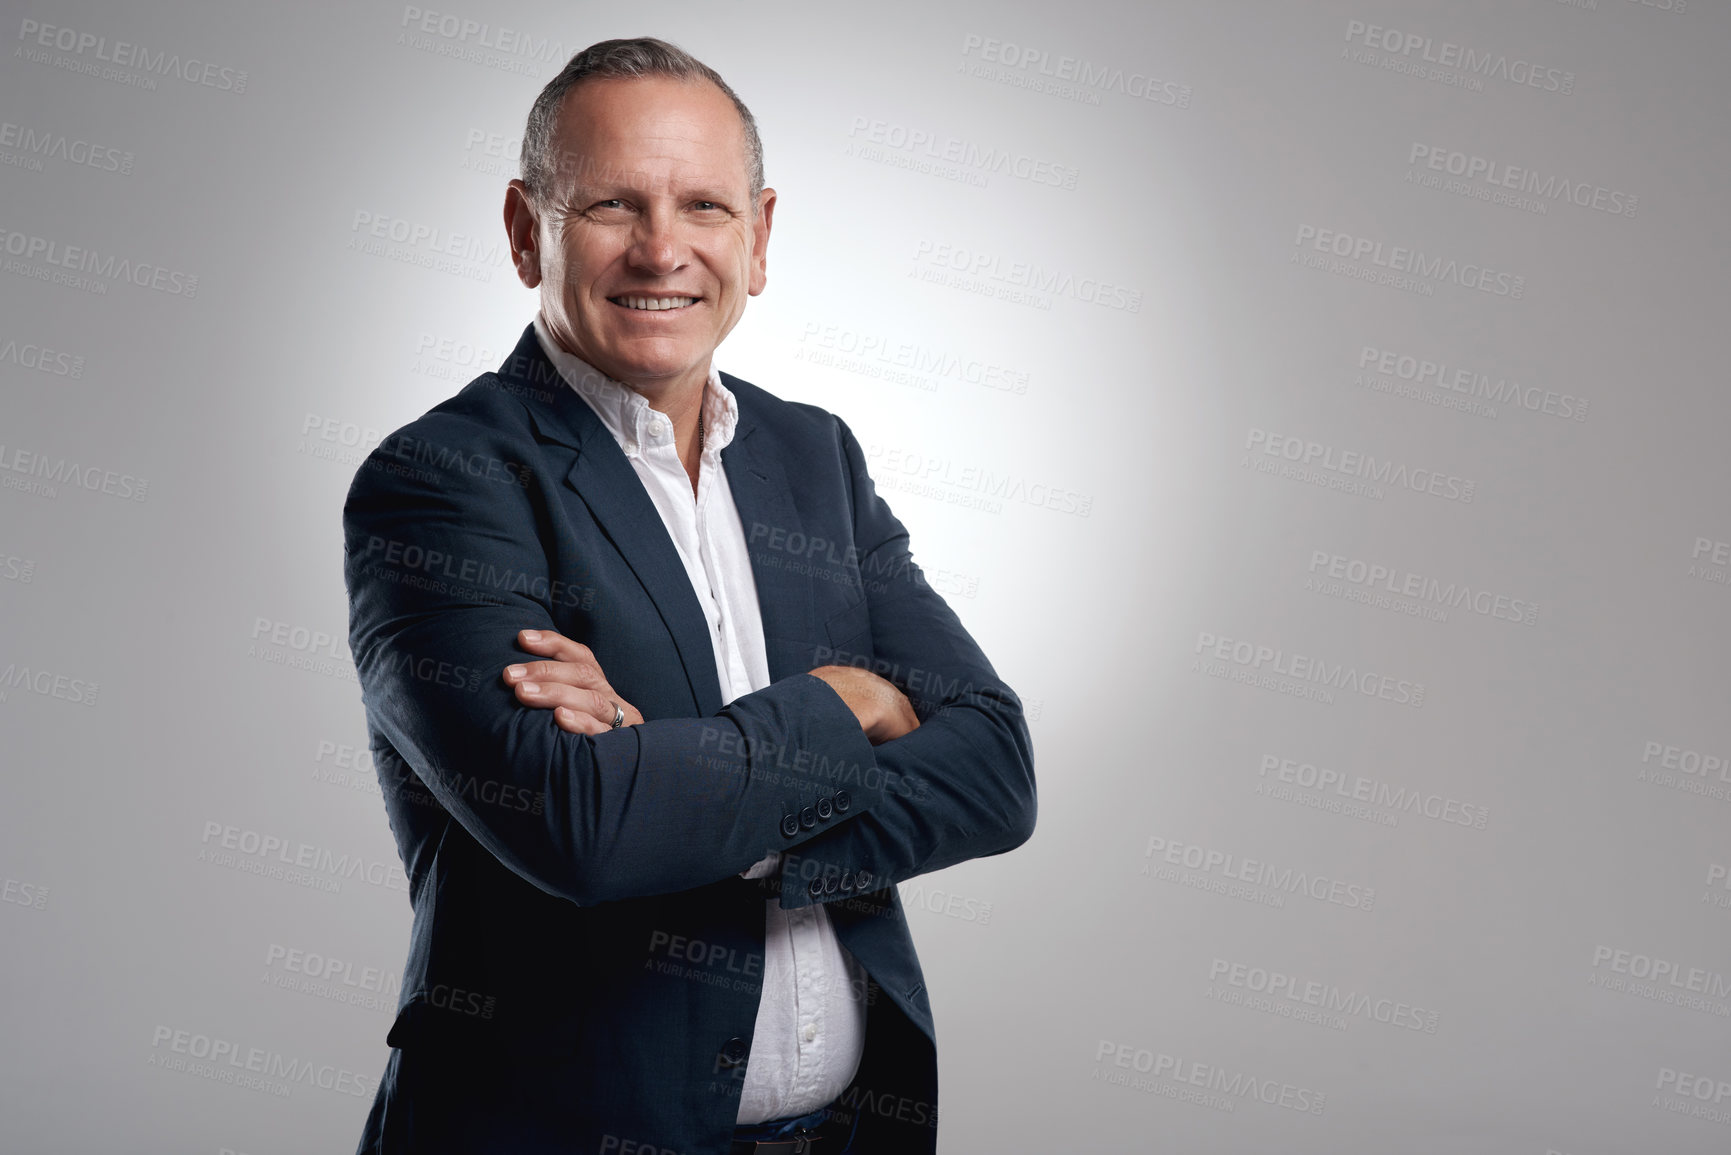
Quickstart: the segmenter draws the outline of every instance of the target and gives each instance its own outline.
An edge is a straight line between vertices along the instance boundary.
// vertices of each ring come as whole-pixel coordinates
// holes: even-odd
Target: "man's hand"
[[[521,630],[517,642],[523,649],[549,659],[507,666],[502,674],[505,682],[513,687],[518,701],[533,708],[552,708],[557,726],[571,733],[598,734],[611,729],[617,703],[625,715],[624,726],[643,723],[641,712],[614,692],[590,649],[551,630]]]
[[[920,722],[908,698],[890,682],[869,671],[854,667],[830,665],[810,670],[810,674],[828,683],[854,713],[868,740],[875,745],[901,737],[919,726]]]

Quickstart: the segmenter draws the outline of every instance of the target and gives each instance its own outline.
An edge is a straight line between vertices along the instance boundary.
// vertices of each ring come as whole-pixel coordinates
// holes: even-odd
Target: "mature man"
[[[931,1009],[895,886],[901,879],[1022,844],[1035,822],[1031,750],[1019,703],[911,559],[906,531],[873,490],[858,443],[840,419],[713,370],[712,354],[763,285],[776,193],[762,185],[762,152],[752,115],[715,73],[671,45],[649,40],[603,42],[577,54],[534,104],[503,214],[520,280],[539,291],[540,311],[505,364],[386,439],[357,473],[344,512],[350,634],[388,814],[410,879],[415,922],[388,1064],[360,1145],[361,1152],[900,1153],[935,1149],[936,1069]]]

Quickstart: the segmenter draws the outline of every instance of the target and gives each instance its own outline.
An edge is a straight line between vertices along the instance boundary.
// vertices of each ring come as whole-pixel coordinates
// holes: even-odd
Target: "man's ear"
[[[525,184],[519,179],[512,179],[507,186],[503,213],[514,266],[521,283],[527,288],[536,288],[542,280],[537,246],[538,234],[538,216]]]
[[[772,188],[764,188],[760,194],[758,206],[752,223],[753,245],[751,271],[748,291],[750,295],[759,295],[764,289],[767,281],[766,264],[766,252],[770,234],[777,192]]]

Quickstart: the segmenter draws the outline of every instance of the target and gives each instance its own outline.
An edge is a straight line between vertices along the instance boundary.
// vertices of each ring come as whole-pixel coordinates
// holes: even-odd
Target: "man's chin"
[[[606,356],[606,364],[598,363],[594,366],[609,377],[645,392],[658,392],[694,374],[706,375],[707,367],[705,362],[694,362],[693,357],[687,356]]]

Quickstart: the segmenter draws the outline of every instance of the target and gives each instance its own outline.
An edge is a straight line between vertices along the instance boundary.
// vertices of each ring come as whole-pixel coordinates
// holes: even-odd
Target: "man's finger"
[[[599,666],[590,661],[538,661],[526,663],[519,663],[506,667],[505,674],[506,683],[516,684],[524,681],[553,682],[588,688],[607,693],[610,689]]]
[[[563,636],[555,630],[520,630],[518,637],[519,645],[536,654],[562,661],[582,661],[597,664],[590,648]]]
[[[552,708],[563,707],[592,716],[610,725],[615,715],[614,699],[596,690],[554,682],[539,682],[528,680],[516,684],[515,691],[517,699],[525,705],[535,708]]]
[[[554,712],[555,723],[562,729],[572,733],[593,735],[605,732],[611,728],[608,724],[602,722],[590,714],[565,707],[557,707]]]

